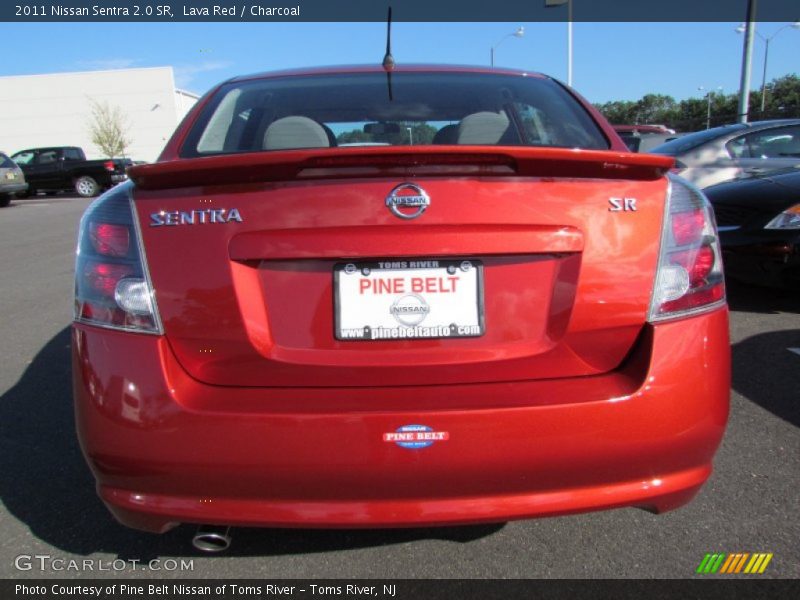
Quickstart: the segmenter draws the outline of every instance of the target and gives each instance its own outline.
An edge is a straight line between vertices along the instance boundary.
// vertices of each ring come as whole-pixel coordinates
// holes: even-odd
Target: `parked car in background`
[[[541,74],[482,67],[395,66],[390,72],[378,65],[276,72],[232,79],[215,88],[190,111],[156,163],[130,168],[130,181],[105,193],[83,215],[78,243],[72,347],[76,420],[81,446],[104,502],[123,524],[159,533],[185,521],[218,526],[349,527],[421,526],[498,521],[631,506],[661,513],[688,502],[709,477],[728,414],[730,345],[720,250],[710,206],[702,193],[670,173],[671,157],[630,153],[598,111],[571,89]],[[451,132],[446,142],[409,143],[408,128]],[[338,147],[336,137],[352,133],[369,145]]]
[[[754,284],[796,288],[800,288],[800,169],[791,168],[784,170],[719,184],[705,189],[714,209],[719,228],[726,273],[730,277]]]
[[[648,152],[664,143],[678,138],[686,134],[668,133],[653,133],[621,132],[620,136],[630,150],[634,152]]]
[[[726,125],[686,135],[653,148],[650,152],[674,157],[680,175],[701,188],[725,181],[754,174],[760,174],[800,164],[800,119],[788,119]]]
[[[91,197],[127,179],[125,169],[133,163],[128,159],[115,158],[111,159],[87,160],[84,152],[81,148],[64,146],[28,149],[15,153],[11,158],[22,168],[29,186],[26,194],[33,195],[40,191],[51,192],[73,190],[80,196]]]
[[[667,127],[661,124],[644,124],[628,125],[616,124],[611,127],[621,136],[625,134],[640,133],[674,134],[675,130]]]
[[[13,196],[19,193],[24,193],[28,187],[22,170],[5,154],[0,151],[0,207],[4,207],[8,206]]]

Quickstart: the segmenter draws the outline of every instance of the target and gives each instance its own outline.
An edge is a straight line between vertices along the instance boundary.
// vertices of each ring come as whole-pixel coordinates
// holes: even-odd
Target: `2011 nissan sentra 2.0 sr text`
[[[116,518],[128,526],[160,533],[181,522],[278,527],[387,527],[500,521],[626,506],[664,512],[689,501],[708,477],[729,413],[729,341],[722,266],[714,219],[702,193],[669,173],[671,157],[631,154],[604,119],[574,91],[541,74],[483,68],[406,66],[388,72],[378,66],[279,72],[233,79],[218,86],[197,103],[154,164],[130,168],[130,181],[107,192],[88,208],[80,225],[72,344],[78,436],[102,498]]]

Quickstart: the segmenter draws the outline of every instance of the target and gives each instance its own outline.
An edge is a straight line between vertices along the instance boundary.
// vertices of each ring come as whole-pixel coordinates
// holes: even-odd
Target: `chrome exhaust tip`
[[[197,530],[192,539],[192,544],[195,549],[208,553],[218,553],[223,552],[229,548],[231,544],[230,527],[222,527],[206,525],[201,525]]]

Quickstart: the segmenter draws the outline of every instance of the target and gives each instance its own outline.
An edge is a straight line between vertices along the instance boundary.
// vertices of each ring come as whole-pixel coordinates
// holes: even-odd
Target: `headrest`
[[[330,147],[330,140],[323,126],[308,117],[300,116],[289,116],[277,120],[270,124],[264,135],[263,148],[267,150],[278,150],[325,147]]]
[[[435,145],[452,145],[458,143],[458,125],[454,124],[443,126],[434,136],[432,142]]]
[[[471,114],[463,118],[458,126],[458,144],[493,145],[498,144],[503,137],[509,126],[509,121],[505,114],[485,111]]]

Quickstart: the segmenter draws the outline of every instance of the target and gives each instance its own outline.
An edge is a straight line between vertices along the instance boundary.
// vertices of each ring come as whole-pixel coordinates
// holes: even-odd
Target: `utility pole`
[[[573,84],[573,9],[572,0],[568,0],[568,70],[567,83],[571,88]]]
[[[757,0],[748,0],[748,5],[746,21],[745,37],[743,49],[742,68],[740,84],[737,121],[740,123],[747,123],[749,110],[749,97],[751,78],[751,66],[755,25],[754,21],[756,14],[757,4]]]

